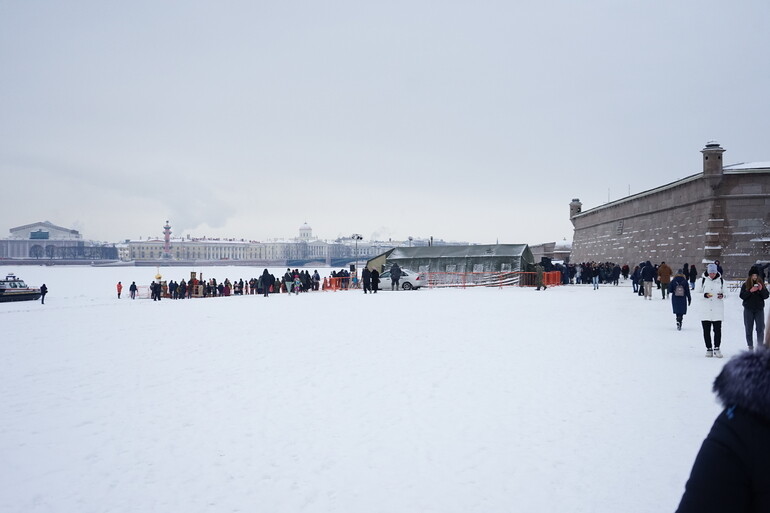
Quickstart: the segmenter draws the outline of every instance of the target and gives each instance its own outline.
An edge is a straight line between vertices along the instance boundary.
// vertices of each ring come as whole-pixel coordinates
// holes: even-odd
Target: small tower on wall
[[[162,257],[164,259],[171,259],[171,254],[170,249],[171,227],[167,219],[164,229],[164,249]]]
[[[708,261],[721,260],[722,255],[724,235],[726,224],[723,201],[716,197],[711,201],[708,223],[704,241],[704,259]],[[701,152],[703,156],[703,176],[715,196],[723,180],[723,163],[722,154],[726,151],[715,141],[709,141]]]
[[[703,155],[703,174],[713,191],[718,188],[722,181],[723,173],[723,164],[722,155],[725,151],[717,141],[709,141],[701,151]]]
[[[570,218],[572,221],[574,227],[574,222],[573,218],[577,215],[581,213],[582,209],[582,204],[579,199],[575,198],[570,204]]]

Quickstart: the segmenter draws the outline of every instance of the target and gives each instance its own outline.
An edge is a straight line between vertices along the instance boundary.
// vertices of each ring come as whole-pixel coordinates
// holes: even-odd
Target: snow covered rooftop
[[[761,169],[766,169],[770,170],[770,161],[765,161],[763,162],[755,162],[741,163],[724,166],[723,170],[729,171],[738,170]]]

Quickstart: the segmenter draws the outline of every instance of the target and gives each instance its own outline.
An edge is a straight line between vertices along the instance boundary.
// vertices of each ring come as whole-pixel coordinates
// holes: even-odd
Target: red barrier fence
[[[442,288],[493,287],[515,286],[524,287],[536,287],[537,274],[533,272],[472,272],[468,273],[432,272],[433,273],[420,273],[427,278],[427,286],[431,288]],[[543,284],[547,286],[561,285],[561,271],[543,272]]]

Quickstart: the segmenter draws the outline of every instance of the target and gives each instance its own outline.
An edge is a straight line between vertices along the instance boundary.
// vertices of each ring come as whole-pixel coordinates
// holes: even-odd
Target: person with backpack
[[[752,332],[755,326],[757,337],[757,346],[761,347],[763,343],[765,327],[764,318],[764,302],[770,295],[763,281],[759,275],[759,271],[756,266],[752,266],[749,271],[747,280],[742,286],[740,292],[740,297],[743,301],[744,313],[744,321],[747,345],[750,351],[754,349],[752,337]]]
[[[703,298],[703,303],[701,320],[702,324],[704,340],[707,348],[706,357],[712,357],[723,358],[720,350],[721,340],[721,333],[722,323],[724,316],[724,300],[725,296],[724,285],[722,277],[718,272],[716,264],[708,264],[706,273],[703,277],[700,292]],[[712,342],[711,333],[712,327],[714,332],[713,349]]]
[[[683,321],[683,317],[687,312],[687,308],[691,303],[691,297],[689,284],[684,274],[683,270],[680,269],[668,286],[668,291],[671,298],[673,312],[676,317],[676,322],[677,330],[681,331]]]

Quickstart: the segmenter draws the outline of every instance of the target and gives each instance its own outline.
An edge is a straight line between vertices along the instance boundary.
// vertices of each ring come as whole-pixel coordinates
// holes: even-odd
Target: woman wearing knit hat
[[[724,316],[724,307],[723,300],[725,296],[724,287],[722,276],[718,272],[716,264],[710,263],[707,267],[706,274],[703,278],[700,292],[702,296],[701,319],[705,344],[707,349],[706,353],[706,357],[713,357],[722,358],[720,347],[721,343],[721,329]],[[713,348],[711,335],[712,327],[714,335]]]
[[[748,277],[746,281],[742,286],[740,292],[740,297],[743,301],[744,313],[744,322],[748,349],[752,350],[754,345],[752,340],[754,327],[755,327],[757,336],[756,340],[758,348],[762,346],[765,333],[764,310],[764,302],[770,295],[762,279],[756,266],[752,266],[748,273]]]
[[[682,329],[683,316],[687,313],[687,308],[691,303],[691,297],[689,284],[682,269],[680,269],[668,286],[668,291],[671,298],[673,312],[676,317],[676,321],[677,331]]]
[[[713,389],[724,408],[715,421],[696,458],[677,513],[744,512],[770,512],[770,396],[770,351],[742,352],[729,361],[714,382]]]

